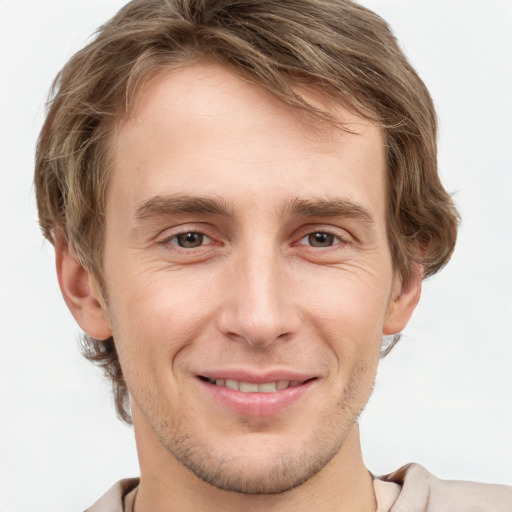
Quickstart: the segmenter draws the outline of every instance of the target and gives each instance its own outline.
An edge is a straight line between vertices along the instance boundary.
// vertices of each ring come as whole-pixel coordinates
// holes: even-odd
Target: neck
[[[291,490],[278,494],[256,495],[243,494],[219,489],[201,480],[186,468],[164,449],[147,423],[136,417],[134,410],[134,424],[140,463],[141,479],[136,499],[134,512],[141,512],[149,510],[156,512],[166,512],[198,510],[205,512],[233,512],[243,510],[250,512],[309,512],[313,510],[320,512],[373,512],[377,508],[371,475],[365,467],[362,459],[358,425],[354,426],[340,450],[323,469],[305,483]]]

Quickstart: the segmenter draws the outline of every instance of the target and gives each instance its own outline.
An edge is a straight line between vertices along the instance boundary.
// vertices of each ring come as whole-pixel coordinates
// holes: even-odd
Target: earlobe
[[[383,330],[383,335],[391,335],[399,333],[405,328],[411,317],[420,299],[423,271],[423,267],[415,263],[412,276],[404,283],[398,276],[388,308]]]
[[[103,340],[112,336],[110,325],[104,311],[103,300],[95,279],[83,266],[78,260],[63,237],[60,237],[55,245],[56,267],[60,289],[68,308],[83,331],[93,338]]]

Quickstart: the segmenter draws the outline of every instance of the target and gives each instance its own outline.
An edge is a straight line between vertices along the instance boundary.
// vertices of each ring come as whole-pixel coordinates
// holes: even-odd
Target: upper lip
[[[203,378],[215,380],[218,379],[230,379],[238,381],[258,384],[270,382],[285,381],[297,381],[304,382],[316,377],[316,375],[290,370],[282,370],[256,371],[237,369],[221,369],[217,370],[209,370],[199,373],[198,376]]]

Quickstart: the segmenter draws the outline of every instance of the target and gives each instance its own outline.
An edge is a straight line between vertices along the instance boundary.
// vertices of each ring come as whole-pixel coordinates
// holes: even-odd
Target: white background
[[[363,445],[367,466],[376,473],[387,473],[410,461],[418,461],[440,477],[512,484],[512,2],[508,0],[366,0],[364,4],[375,9],[391,23],[411,60],[427,83],[438,107],[441,125],[440,172],[448,190],[453,192],[464,218],[454,259],[442,273],[425,284],[422,301],[401,342],[381,366],[373,396],[361,420]],[[96,369],[79,355],[76,342],[79,332],[60,296],[54,272],[52,247],[42,239],[37,226],[32,180],[34,145],[43,120],[45,95],[55,74],[75,50],[79,49],[93,30],[123,5],[121,0],[53,1],[0,0],[1,28],[1,144],[0,227],[1,267],[0,310],[1,358],[0,512],[83,510],[118,479],[139,474],[132,432],[115,418],[109,387]]]

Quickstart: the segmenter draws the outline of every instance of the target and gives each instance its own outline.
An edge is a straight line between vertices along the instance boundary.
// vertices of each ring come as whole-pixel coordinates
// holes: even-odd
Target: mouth
[[[314,379],[314,378],[303,380],[279,380],[259,383],[240,381],[233,379],[216,378],[217,379],[200,376],[200,379],[213,385],[226,388],[244,393],[274,393],[279,391],[283,391],[289,388],[299,386]]]
[[[256,376],[251,374],[246,376],[240,375],[238,379],[232,378],[238,375],[221,375],[198,376],[198,380],[209,397],[221,406],[229,409],[239,415],[258,417],[275,415],[301,402],[305,397],[310,395],[318,380],[316,377],[294,375]]]

